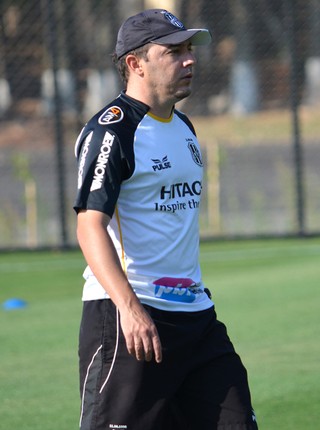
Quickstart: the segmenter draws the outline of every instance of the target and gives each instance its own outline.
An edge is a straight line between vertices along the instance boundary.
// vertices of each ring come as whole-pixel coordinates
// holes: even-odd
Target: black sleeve
[[[90,122],[82,132],[80,138],[81,140],[79,145],[81,149],[78,156],[78,188],[74,208],[77,213],[82,209],[90,209],[102,212],[112,217],[120,191],[122,181],[130,176],[130,163],[122,149],[118,136],[112,129],[102,126],[95,126],[90,128]]]

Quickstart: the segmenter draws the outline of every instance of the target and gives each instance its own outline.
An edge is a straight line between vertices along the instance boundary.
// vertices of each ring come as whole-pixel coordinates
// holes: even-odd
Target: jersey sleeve
[[[78,153],[78,178],[77,193],[74,205],[74,208],[77,213],[82,209],[88,209],[100,211],[112,217],[119,194],[122,181],[129,176],[129,163],[124,153],[121,149],[121,145],[118,136],[113,130],[106,127],[98,127],[91,129],[87,127],[81,133],[77,141]]]

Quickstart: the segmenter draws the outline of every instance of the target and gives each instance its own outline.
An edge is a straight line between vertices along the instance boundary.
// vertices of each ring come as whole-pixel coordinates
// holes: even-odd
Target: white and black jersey
[[[129,281],[142,303],[161,309],[177,311],[197,311],[206,309],[214,305],[204,292],[199,264],[198,245],[199,240],[198,219],[202,186],[203,168],[200,150],[193,126],[186,116],[175,109],[170,118],[165,120],[152,116],[147,105],[122,94],[92,118],[83,129],[77,141],[75,150],[78,158],[78,191],[74,207],[77,212],[82,209],[88,209],[100,211],[109,215],[111,219],[108,230]],[[88,267],[84,274],[86,281],[83,293],[83,301],[109,298]]]

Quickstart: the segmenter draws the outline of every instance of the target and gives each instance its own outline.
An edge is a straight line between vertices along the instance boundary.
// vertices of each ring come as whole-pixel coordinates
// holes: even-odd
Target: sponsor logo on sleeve
[[[100,150],[97,160],[94,172],[94,175],[90,191],[94,191],[100,189],[101,189],[104,179],[106,171],[106,166],[107,166],[111,150],[114,140],[115,136],[107,131],[104,136]]]
[[[82,186],[83,180],[83,175],[85,163],[89,148],[90,143],[92,138],[93,132],[91,132],[86,138],[84,144],[83,143],[83,148],[81,154],[78,171],[78,188],[79,190]]]
[[[124,115],[123,111],[119,107],[115,106],[111,106],[113,107],[109,107],[105,112],[104,110],[103,114],[99,117],[98,122],[99,124],[104,125],[112,123],[116,123],[119,122],[123,119]]]

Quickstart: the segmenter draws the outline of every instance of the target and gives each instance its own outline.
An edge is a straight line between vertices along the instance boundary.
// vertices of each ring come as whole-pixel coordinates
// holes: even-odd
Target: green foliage
[[[203,243],[201,247],[201,258],[204,280],[213,293],[218,316],[227,325],[230,336],[248,369],[254,406],[259,420],[260,430],[290,430],[313,429],[318,425],[318,400],[320,393],[320,346],[317,338],[320,291],[319,287],[320,271],[320,240],[306,240],[227,242]],[[77,428],[80,402],[78,393],[77,342],[81,308],[82,273],[84,262],[80,252],[37,252],[0,254],[0,271],[1,277],[0,304],[13,296],[27,301],[28,305],[25,309],[8,311],[0,308],[1,379],[0,400],[1,429],[48,430],[68,430]]]

